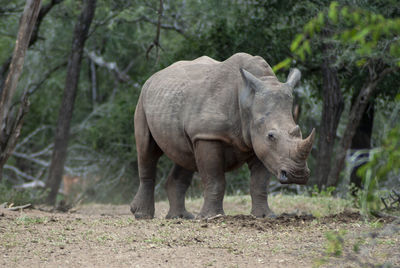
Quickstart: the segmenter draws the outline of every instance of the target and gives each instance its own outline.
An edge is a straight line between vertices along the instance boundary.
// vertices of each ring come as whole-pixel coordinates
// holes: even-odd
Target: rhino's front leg
[[[195,147],[195,155],[198,171],[204,187],[204,203],[202,208],[198,217],[203,218],[208,218],[220,214],[224,214],[223,205],[223,201],[225,188],[224,157],[223,147],[220,141],[203,141],[201,140],[196,142]]]
[[[268,190],[270,174],[268,170],[264,166],[260,160],[256,157],[255,157],[249,161],[248,160],[248,165],[250,169],[251,173],[250,186],[250,193],[252,201],[252,207],[251,214],[257,217],[275,217],[274,213],[270,209],[268,203]]]

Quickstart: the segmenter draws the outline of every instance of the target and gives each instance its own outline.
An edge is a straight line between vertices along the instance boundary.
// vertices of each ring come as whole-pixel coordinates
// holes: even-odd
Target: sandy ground
[[[400,232],[395,232],[400,226],[381,219],[370,222],[364,222],[356,210],[347,210],[316,218],[310,214],[310,210],[304,204],[300,206],[304,211],[288,206],[284,210],[274,209],[281,215],[274,219],[256,219],[249,215],[249,198],[234,199],[225,201],[225,210],[228,215],[209,220],[166,220],[162,217],[167,214],[168,205],[164,202],[156,203],[156,219],[136,221],[130,213],[128,205],[115,206],[94,204],[81,206],[73,209],[71,213],[48,212],[37,209],[28,209],[21,211],[0,210],[0,267],[225,267],[360,267],[372,264],[376,265],[389,264],[393,267],[400,267]],[[193,201],[188,204],[189,210],[196,212],[200,209],[201,201]]]

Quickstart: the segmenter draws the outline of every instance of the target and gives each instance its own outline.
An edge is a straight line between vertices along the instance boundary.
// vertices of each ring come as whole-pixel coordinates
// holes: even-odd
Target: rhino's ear
[[[239,99],[241,107],[248,109],[252,106],[253,101],[255,92],[260,91],[262,90],[263,86],[261,81],[250,73],[245,70],[241,68],[240,67],[240,72],[244,81],[245,85],[243,89],[241,91]]]
[[[300,80],[301,76],[301,72],[296,68],[292,68],[288,76],[286,84],[287,84],[293,89],[297,84]]]
[[[249,72],[245,70],[242,68],[240,68],[240,72],[245,83],[247,89],[255,91],[261,91],[264,87],[262,81],[257,78]]]

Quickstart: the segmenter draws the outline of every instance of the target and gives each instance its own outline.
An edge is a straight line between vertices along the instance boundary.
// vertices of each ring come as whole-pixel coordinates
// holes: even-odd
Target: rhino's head
[[[305,184],[309,178],[310,172],[308,168],[306,160],[312,148],[315,133],[314,129],[306,139],[302,139],[302,135],[299,126],[295,124],[292,114],[292,107],[293,99],[292,92],[294,87],[300,79],[300,71],[296,69],[292,70],[289,75],[286,83],[280,83],[275,76],[269,76],[258,78],[245,70],[240,69],[244,83],[244,87],[241,91],[239,99],[242,119],[248,122],[247,129],[245,135],[246,142],[251,144],[256,155],[271,172],[276,175],[280,182],[284,184],[292,183],[301,184]]]

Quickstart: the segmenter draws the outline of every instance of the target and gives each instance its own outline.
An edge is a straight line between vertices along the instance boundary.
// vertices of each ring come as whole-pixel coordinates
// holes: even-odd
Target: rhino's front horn
[[[299,158],[304,160],[307,159],[308,156],[311,151],[313,143],[315,136],[315,129],[313,129],[310,135],[305,139],[299,142],[297,149],[298,156]]]

